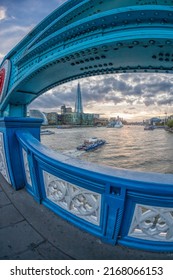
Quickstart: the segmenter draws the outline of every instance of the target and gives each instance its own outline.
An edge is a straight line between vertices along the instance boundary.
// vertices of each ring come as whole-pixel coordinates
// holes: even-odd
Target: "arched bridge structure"
[[[99,237],[104,241],[113,244],[117,243],[141,249],[157,251],[173,251],[173,175],[167,174],[144,173],[117,169],[90,164],[50,151],[40,143],[40,129],[41,123],[38,119],[26,118],[26,106],[40,95],[51,88],[72,80],[90,76],[114,73],[139,72],[159,72],[173,73],[173,1],[157,0],[153,1],[141,0],[71,0],[66,2],[46,18],[27,35],[17,46],[8,53],[1,64],[0,73],[0,156],[1,162],[0,171],[6,179],[16,190],[25,187],[32,196],[39,202],[44,204],[54,212],[81,228]]]
[[[173,2],[170,0],[166,1],[162,0],[153,1],[137,0],[118,0],[114,1],[110,0],[105,1],[97,0],[74,0],[67,2],[51,14],[44,20],[21,41],[4,59],[5,67],[2,64],[2,69],[6,68],[10,71],[8,85],[7,89],[3,92],[1,90],[1,102],[0,109],[2,115],[19,116],[25,116],[26,110],[26,105],[43,93],[53,87],[71,80],[90,76],[108,73],[135,72],[172,72],[173,68],[173,50],[172,52],[173,38],[172,32],[173,24]]]

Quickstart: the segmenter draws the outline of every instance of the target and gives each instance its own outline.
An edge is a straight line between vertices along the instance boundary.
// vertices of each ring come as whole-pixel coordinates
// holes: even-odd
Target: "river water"
[[[152,131],[145,131],[143,126],[125,126],[122,128],[107,128],[103,127],[93,128],[82,128],[60,129],[54,128],[48,130],[54,131],[56,134],[48,135],[41,135],[41,141],[43,144],[56,151],[71,155],[73,157],[77,157],[80,159],[115,167],[135,170],[148,172],[169,173],[173,174],[173,134],[165,131],[164,129],[156,129]],[[107,143],[96,150],[87,152],[83,151],[77,151],[76,148],[78,145],[82,144],[85,139],[91,138],[92,137],[96,137],[105,139]]]

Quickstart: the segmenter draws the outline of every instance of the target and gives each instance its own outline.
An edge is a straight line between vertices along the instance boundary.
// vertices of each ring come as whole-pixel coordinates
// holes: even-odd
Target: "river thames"
[[[128,169],[148,172],[169,173],[173,174],[173,134],[165,131],[164,129],[156,129],[152,131],[145,131],[143,126],[128,126],[128,125],[121,128],[113,128],[97,127],[60,129],[54,128],[48,129],[56,133],[51,135],[41,135],[41,143],[56,151],[84,160],[115,167]],[[106,140],[106,144],[95,150],[89,152],[81,151],[77,151],[76,148],[78,145],[82,144],[85,139],[91,138],[92,137],[98,137]]]

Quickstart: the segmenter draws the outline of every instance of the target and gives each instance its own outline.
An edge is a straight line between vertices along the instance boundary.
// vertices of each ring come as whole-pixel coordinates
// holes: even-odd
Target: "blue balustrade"
[[[173,251],[173,175],[169,174],[145,173],[113,168],[86,162],[55,152],[42,145],[39,140],[41,120],[26,118],[3,118],[0,122],[0,149],[1,165],[0,170],[6,179],[16,190],[25,186],[27,191],[33,196],[36,201],[43,204],[57,214],[82,229],[101,238],[102,241],[110,243],[114,245],[117,243],[136,248],[155,251]]]

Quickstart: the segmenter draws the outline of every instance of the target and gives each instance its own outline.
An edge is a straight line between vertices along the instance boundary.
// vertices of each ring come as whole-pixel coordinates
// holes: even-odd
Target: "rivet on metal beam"
[[[135,45],[138,45],[139,43],[139,41],[133,41],[134,46]]]
[[[154,40],[150,40],[149,43],[151,44],[155,44],[155,41]]]

